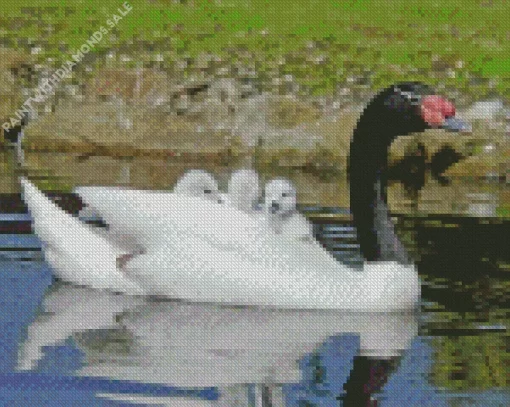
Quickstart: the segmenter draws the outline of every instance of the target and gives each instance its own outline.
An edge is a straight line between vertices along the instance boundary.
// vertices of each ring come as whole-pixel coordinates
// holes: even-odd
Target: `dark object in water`
[[[430,167],[431,171],[431,175],[442,185],[449,185],[450,181],[447,177],[446,178],[443,174],[449,167],[458,162],[466,156],[459,153],[449,145],[445,145],[432,156],[431,161]]]
[[[418,143],[415,149],[412,151],[401,160],[388,168],[388,180],[397,180],[402,183],[406,192],[410,196],[414,196],[425,185],[425,174],[427,165],[426,161],[427,157],[427,152],[426,148],[422,143]]]

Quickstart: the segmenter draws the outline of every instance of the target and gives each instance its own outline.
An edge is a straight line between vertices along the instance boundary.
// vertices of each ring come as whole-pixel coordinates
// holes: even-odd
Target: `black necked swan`
[[[143,249],[121,264],[119,272],[142,288],[145,293],[189,301],[306,309],[334,309],[381,312],[414,309],[420,296],[420,285],[417,272],[395,234],[386,203],[386,173],[388,149],[395,138],[437,127],[458,131],[461,123],[454,118],[455,109],[452,103],[434,94],[430,88],[420,83],[402,83],[391,86],[377,94],[368,104],[360,117],[351,142],[350,176],[351,210],[365,261],[362,270],[338,262],[318,245],[279,237],[260,217],[252,216],[229,205],[218,204],[199,197],[157,192],[121,189],[112,194],[110,188],[90,187],[79,189],[82,199],[101,214],[104,220],[118,231],[134,238]],[[29,208],[52,204],[26,180],[22,180],[25,199]],[[98,265],[106,262],[101,251],[95,254],[91,251],[90,255]],[[50,221],[45,224],[55,235],[65,231]],[[42,212],[32,211],[38,234],[38,215]],[[99,266],[93,273],[102,273]],[[114,266],[115,258],[107,260]],[[65,245],[58,250],[65,252]]]

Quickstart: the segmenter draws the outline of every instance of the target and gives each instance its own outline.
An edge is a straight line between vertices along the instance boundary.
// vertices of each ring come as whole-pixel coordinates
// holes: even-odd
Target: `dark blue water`
[[[74,287],[52,280],[51,271],[43,260],[34,235],[3,235],[1,239],[0,270],[0,406],[117,406],[121,405],[216,406],[338,406],[342,405],[423,406],[510,406],[510,385],[508,377],[509,316],[507,300],[508,288],[506,275],[480,275],[460,285],[449,269],[419,269],[425,285],[420,314],[401,316],[379,316],[221,307],[217,305],[149,301]],[[348,227],[336,224],[318,227],[319,239],[338,245],[337,255],[355,259],[357,250],[351,246]],[[335,233],[346,235],[342,242]]]

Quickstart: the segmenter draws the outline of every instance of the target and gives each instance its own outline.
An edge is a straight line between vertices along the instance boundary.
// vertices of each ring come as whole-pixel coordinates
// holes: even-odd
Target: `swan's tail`
[[[122,272],[123,263],[126,259],[127,252],[104,236],[95,232],[91,227],[82,223],[75,217],[65,212],[52,202],[31,183],[25,178],[21,178],[20,182],[22,187],[23,199],[27,205],[33,220],[33,229],[43,243],[46,259],[52,268],[56,276],[72,283],[98,288],[140,294],[142,290]]]

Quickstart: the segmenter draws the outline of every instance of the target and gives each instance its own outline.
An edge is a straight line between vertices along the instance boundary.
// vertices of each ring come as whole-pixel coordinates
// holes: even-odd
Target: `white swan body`
[[[56,270],[57,276],[74,283],[118,291],[154,294],[200,302],[217,302],[278,307],[385,311],[403,309],[413,306],[419,287],[414,268],[392,270],[377,264],[367,264],[362,272],[355,271],[336,261],[323,250],[309,245],[278,240],[272,231],[260,220],[235,209],[199,198],[175,194],[165,194],[120,189],[114,194],[103,195],[100,188],[83,188],[87,193],[85,201],[100,211],[105,221],[123,230],[127,235],[136,236],[145,253],[138,254],[118,269],[118,256],[126,252],[58,208],[26,180],[22,180],[24,197],[34,219],[34,229],[44,242],[49,242],[49,262]],[[135,209],[144,207],[143,213],[133,216]],[[406,287],[406,295],[402,295],[402,285]]]
[[[255,261],[246,258],[239,253],[222,250],[220,255],[215,247],[193,239],[183,239],[181,245],[171,247],[172,251],[168,251],[168,246],[154,252],[133,259],[127,266],[128,274],[150,293],[190,301],[263,306],[299,309],[330,309],[364,311],[392,311],[412,308],[419,293],[419,286],[414,268],[391,270],[394,264],[390,263],[373,267],[367,266],[360,272],[338,268],[325,270],[320,268],[320,264],[303,266],[296,261],[285,261],[269,264],[264,261]],[[200,248],[201,254],[194,256],[189,256],[190,244]],[[177,250],[189,251],[185,256]]]
[[[281,235],[292,240],[298,240],[310,242],[314,242],[315,240],[313,233],[313,227],[309,221],[304,216],[297,212],[296,212],[287,218],[284,218],[281,227]]]
[[[128,274],[151,293],[200,302],[215,302],[295,308],[312,308],[362,310],[394,310],[412,307],[419,292],[419,284],[415,268],[390,262],[383,264],[367,263],[361,272],[338,262],[320,246],[281,238],[270,229],[263,217],[254,217],[228,206],[212,204],[192,197],[153,193],[147,191],[121,190],[114,194],[107,193],[100,187],[81,188],[83,200],[100,211],[105,221],[126,233],[136,236],[143,242],[151,242],[146,254],[138,256],[125,265]],[[135,216],[137,208],[145,208]],[[153,241],[157,235],[160,241]]]
[[[177,195],[125,190],[103,194],[100,188],[84,188],[86,202],[99,211],[105,220],[128,235],[136,236],[145,253],[136,255],[118,270],[117,260],[122,251],[108,240],[94,233],[90,228],[59,209],[27,181],[23,179],[24,196],[34,218],[34,229],[44,242],[49,242],[48,262],[55,268],[58,276],[75,283],[119,291],[138,293],[143,292],[198,302],[216,302],[277,307],[385,311],[407,309],[414,306],[419,290],[418,277],[413,266],[406,267],[393,263],[367,263],[362,271],[356,271],[336,261],[321,248],[303,243],[279,239],[267,226],[258,219],[224,205],[215,204],[199,198]],[[143,212],[133,216],[139,208],[144,208]]]
[[[176,183],[172,191],[173,193],[203,198],[218,203],[223,202],[223,194],[220,193],[217,181],[209,172],[203,170],[193,169],[187,171]],[[78,214],[79,218],[99,218],[101,217],[100,213],[89,206],[85,206]],[[124,189],[124,187],[105,187],[105,191],[109,189],[110,193],[115,193],[120,189]],[[79,195],[82,187],[76,187],[73,192]],[[170,193],[170,191],[160,191],[160,193]]]

